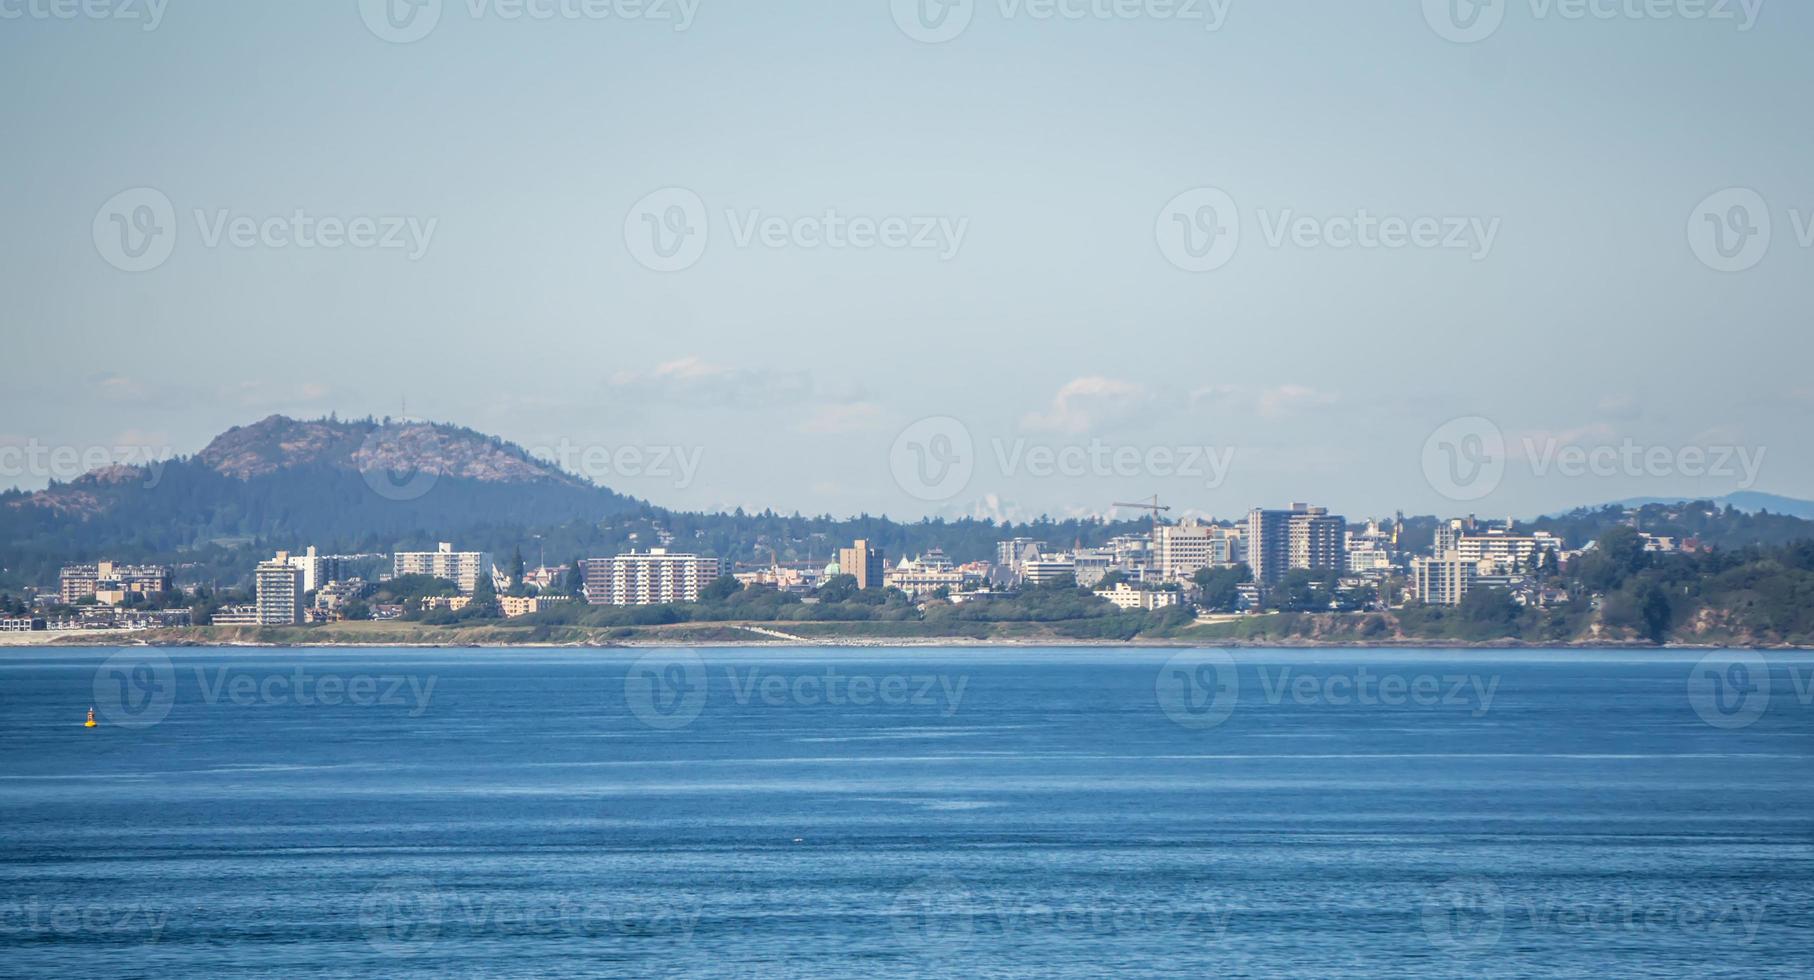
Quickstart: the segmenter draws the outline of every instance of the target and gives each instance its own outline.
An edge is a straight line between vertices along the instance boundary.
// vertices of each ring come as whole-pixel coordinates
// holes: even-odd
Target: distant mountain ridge
[[[1814,520],[1814,502],[1773,494],[1754,491],[1744,491],[1713,498],[1709,501],[1719,507],[1730,506],[1740,511],[1754,513],[1768,512],[1772,514],[1785,515]],[[1632,508],[1653,504],[1678,504],[1707,498],[1687,497],[1644,497],[1617,501],[1617,505]]]

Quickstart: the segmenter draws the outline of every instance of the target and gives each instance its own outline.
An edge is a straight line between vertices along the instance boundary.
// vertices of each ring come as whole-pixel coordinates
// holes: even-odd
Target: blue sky
[[[1069,3],[1072,19],[1014,0],[952,7],[964,30],[945,41],[918,30],[907,1],[609,3],[448,0],[390,37],[372,4],[96,0],[99,18],[48,0],[0,0],[1,265],[8,382],[0,401],[0,447],[199,449],[216,431],[270,414],[401,414],[460,422],[557,455],[605,483],[670,506],[899,515],[1089,513],[1157,492],[1182,509],[1223,516],[1304,498],[1350,513],[1529,513],[1626,496],[1761,490],[1814,497],[1807,444],[1814,205],[1813,9],[1784,2],[1721,5],[1715,18],[1685,18],[1702,4],[1499,0],[1491,35],[1461,44],[1441,2]],[[58,472],[14,456],[0,485],[40,486]],[[698,461],[686,475],[648,462],[664,449]]]

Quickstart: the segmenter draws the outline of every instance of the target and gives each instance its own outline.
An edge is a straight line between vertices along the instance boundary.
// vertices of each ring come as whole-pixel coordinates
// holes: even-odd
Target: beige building
[[[1141,610],[1150,611],[1178,605],[1180,601],[1179,593],[1170,591],[1137,589],[1124,582],[1120,582],[1112,589],[1095,591],[1093,595],[1107,600],[1123,610]]]
[[[516,618],[537,613],[553,605],[571,602],[572,598],[568,596],[550,595],[525,597],[511,596],[503,596],[499,598],[500,609],[506,618]]]
[[[168,566],[128,565],[110,561],[96,563],[64,566],[59,575],[60,602],[65,605],[72,605],[85,598],[93,598],[102,604],[118,605],[127,593],[149,594],[170,591],[172,573]]]
[[[1191,517],[1175,525],[1162,525],[1154,530],[1154,563],[1161,578],[1166,581],[1189,581],[1201,569],[1232,565],[1234,546],[1227,529]]]
[[[883,588],[886,571],[885,555],[882,549],[871,546],[867,540],[857,539],[851,548],[840,549],[838,564],[841,573],[855,577],[859,589]]]
[[[1473,587],[1479,576],[1479,563],[1462,558],[1451,552],[1448,556],[1437,558],[1414,558],[1411,563],[1411,589],[1414,596],[1429,605],[1458,606]]]
[[[453,581],[462,593],[469,595],[476,591],[480,576],[492,574],[492,557],[486,552],[455,552],[451,543],[442,542],[434,552],[396,552],[393,558],[393,576],[423,575]]]

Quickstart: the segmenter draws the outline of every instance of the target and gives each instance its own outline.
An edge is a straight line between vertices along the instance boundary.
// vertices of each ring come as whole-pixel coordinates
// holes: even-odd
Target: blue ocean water
[[[1814,659],[1805,654],[1682,654],[1087,650],[203,651],[131,649],[0,652],[0,970],[6,976],[1085,976],[1157,974],[1271,976],[1805,976],[1814,959]]]

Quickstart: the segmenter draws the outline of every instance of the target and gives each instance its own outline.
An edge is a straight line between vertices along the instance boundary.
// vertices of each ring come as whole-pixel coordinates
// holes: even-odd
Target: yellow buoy
[[[91,707],[88,712],[84,727],[90,728],[97,727],[94,709]]]

